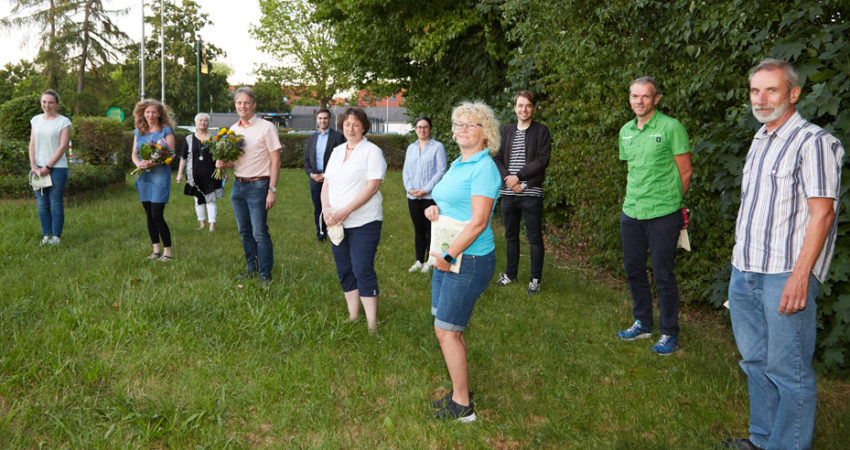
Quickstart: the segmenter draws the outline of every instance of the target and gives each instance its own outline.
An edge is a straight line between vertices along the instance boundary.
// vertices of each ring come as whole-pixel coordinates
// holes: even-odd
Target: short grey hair
[[[758,72],[764,70],[782,70],[784,74],[789,90],[800,86],[799,78],[799,74],[796,68],[790,63],[786,61],[772,58],[765,58],[754,67],[751,70],[749,74],[749,81],[751,82],[754,75]]]
[[[206,118],[208,122],[210,121],[210,117],[209,114],[203,112],[199,112],[194,118],[194,122],[198,122],[196,121],[201,118]]]
[[[648,84],[652,85],[654,89],[655,95],[659,95],[660,93],[659,87],[657,81],[652,77],[648,76],[644,76],[636,79],[631,82],[629,86],[630,88],[635,84]]]
[[[235,90],[234,99],[238,97],[239,95],[244,94],[250,97],[251,101],[256,104],[256,96],[254,92],[250,87],[246,86],[242,86]]]
[[[464,102],[454,108],[451,118],[453,122],[457,122],[460,117],[465,116],[470,116],[483,125],[483,132],[487,147],[491,156],[495,155],[498,151],[500,147],[501,141],[499,130],[499,124],[492,109],[487,105],[479,100],[475,102]]]

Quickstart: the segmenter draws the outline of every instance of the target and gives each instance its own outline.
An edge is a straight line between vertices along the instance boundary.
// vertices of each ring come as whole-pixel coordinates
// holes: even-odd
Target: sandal
[[[167,255],[163,255],[162,257],[157,260],[160,262],[168,262],[172,260],[173,258],[173,256]]]
[[[157,252],[153,252],[153,253],[146,258],[146,259],[151,260],[159,260],[161,255],[161,254]]]

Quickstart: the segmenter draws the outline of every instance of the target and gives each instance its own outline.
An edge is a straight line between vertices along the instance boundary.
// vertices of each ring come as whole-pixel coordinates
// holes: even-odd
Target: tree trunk
[[[84,86],[84,81],[87,59],[87,55],[89,40],[89,20],[91,9],[91,5],[94,0],[87,0],[85,4],[84,18],[82,25],[82,35],[83,35],[79,70],[77,80],[77,95],[75,109],[75,114],[79,114],[80,106],[80,99]]]

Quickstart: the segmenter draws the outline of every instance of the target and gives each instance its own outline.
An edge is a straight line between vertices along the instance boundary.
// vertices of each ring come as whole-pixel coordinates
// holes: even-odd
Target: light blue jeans
[[[35,191],[38,209],[38,213],[43,236],[52,236],[61,237],[64,224],[64,194],[69,172],[69,168],[53,168],[50,172],[52,184],[50,187]]]
[[[267,211],[265,206],[269,185],[269,179],[245,183],[238,181],[234,181],[231,196],[232,207],[243,246],[248,272],[259,272],[261,278],[271,279],[271,273],[273,266],[273,247],[267,224]]]
[[[740,366],[747,376],[750,407],[750,440],[759,447],[769,449],[807,449],[812,447],[817,398],[815,373],[812,366],[816,337],[816,301],[819,291],[818,279],[810,275],[807,303],[804,309],[790,315],[779,314],[778,310],[783,290],[790,273],[770,274],[743,272],[733,268],[729,289],[729,303],[735,340],[742,357]]]

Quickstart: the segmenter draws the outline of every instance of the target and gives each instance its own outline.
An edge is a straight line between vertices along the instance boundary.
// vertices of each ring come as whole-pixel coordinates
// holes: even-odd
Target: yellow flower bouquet
[[[214,160],[220,160],[226,162],[231,162],[237,160],[244,152],[244,136],[235,133],[232,129],[223,128],[219,130],[218,134],[214,135],[211,139],[210,148],[211,155]],[[226,174],[225,168],[216,168],[213,174],[214,178],[221,180],[225,178]]]
[[[139,149],[139,159],[144,160],[148,160],[157,165],[170,165],[174,158],[175,154],[174,150],[169,148],[168,144],[164,138],[162,138],[154,142],[147,142],[142,144]],[[150,169],[144,169],[136,168],[132,173],[136,177],[140,177],[142,170],[150,172]]]

